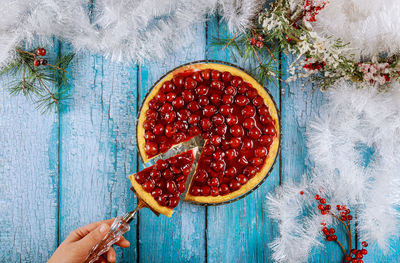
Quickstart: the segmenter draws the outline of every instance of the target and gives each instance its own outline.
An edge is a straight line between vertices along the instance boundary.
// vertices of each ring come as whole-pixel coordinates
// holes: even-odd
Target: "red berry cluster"
[[[307,21],[311,22],[315,22],[316,20],[316,15],[326,6],[327,2],[328,1],[318,0],[307,0],[305,1],[304,10],[304,16]]]
[[[363,240],[362,245],[364,248],[358,250],[356,249],[352,249],[348,256],[345,257],[345,263],[361,263],[365,262],[361,259],[368,254],[368,252],[365,248],[369,245],[368,244],[365,240],[364,242]]]
[[[37,67],[41,65],[45,66],[49,63],[48,62],[47,60],[42,58],[43,59],[39,59],[35,57],[34,62],[33,60],[33,64],[36,68]],[[36,51],[36,55],[39,56],[45,56],[46,54],[46,50],[43,48],[38,48]]]
[[[331,209],[331,205],[327,204],[326,198],[321,198],[321,196],[316,193],[315,198],[318,202],[319,200],[318,208],[320,212],[324,215],[328,214],[332,216],[341,222],[344,226],[348,234],[349,238],[350,248],[352,245],[352,240],[350,228],[350,222],[353,218],[351,214],[349,209],[344,205],[336,205],[336,207],[339,212],[338,216],[332,213]],[[339,242],[335,233],[335,229],[326,227],[326,223],[324,222],[320,224],[323,226],[322,231],[325,234],[327,241],[336,241],[340,246],[342,250],[345,255],[345,263],[363,263],[362,257],[369,252],[364,248],[359,250],[353,249],[347,253],[340,242]],[[367,247],[368,243],[365,241],[363,241],[362,244],[363,247]],[[301,191],[300,194],[304,194],[304,191]]]
[[[194,154],[193,149],[177,156],[175,156],[165,160],[159,159],[156,164],[135,174],[135,180],[142,186],[144,190],[152,195],[158,203],[159,205],[174,208],[178,205],[180,196],[185,190],[185,185],[187,177],[190,172],[194,159]]]
[[[263,98],[254,87],[239,76],[233,75],[227,71],[223,72],[210,69],[206,69],[199,71],[190,71],[177,74],[170,80],[164,82],[157,93],[148,103],[149,108],[146,112],[146,119],[143,124],[145,132],[145,152],[149,158],[169,150],[172,146],[200,135],[206,140],[191,185],[189,193],[195,196],[211,196],[226,195],[239,189],[258,173],[262,168],[267,157],[272,143],[277,134],[271,114]]]
[[[249,40],[249,44],[253,46],[255,45],[257,48],[261,48],[263,47],[263,43],[264,39],[261,35],[256,35],[252,37]]]
[[[326,63],[324,62],[316,62],[312,63],[304,64],[303,69],[308,70],[321,70],[325,67]]]

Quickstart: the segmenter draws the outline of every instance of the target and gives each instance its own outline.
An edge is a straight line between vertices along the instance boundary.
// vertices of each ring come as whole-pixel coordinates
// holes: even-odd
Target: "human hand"
[[[72,231],[56,250],[47,263],[83,263],[92,247],[99,243],[109,230],[112,223],[113,223],[114,219],[108,219],[110,220],[100,221],[84,226]],[[96,261],[96,263],[105,263],[109,262],[113,263],[116,262],[116,254],[114,248],[111,247],[107,252]],[[115,245],[126,248],[130,246],[130,242],[123,237]]]

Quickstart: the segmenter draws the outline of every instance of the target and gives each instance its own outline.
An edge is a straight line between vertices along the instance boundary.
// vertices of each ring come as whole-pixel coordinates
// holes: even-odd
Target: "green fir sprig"
[[[16,58],[6,66],[0,69],[0,76],[9,75],[13,77],[13,80],[9,82],[9,90],[11,95],[19,95],[21,94],[33,101],[37,109],[44,113],[49,111],[58,110],[63,103],[68,99],[68,86],[67,69],[74,56],[74,53],[63,54],[51,65],[44,56],[46,55],[46,50],[42,48],[37,48],[33,50],[26,51],[21,48],[16,48]]]

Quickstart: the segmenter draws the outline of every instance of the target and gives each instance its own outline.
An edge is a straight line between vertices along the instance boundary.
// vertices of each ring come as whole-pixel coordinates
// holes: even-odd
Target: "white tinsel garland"
[[[94,52],[99,52],[110,57],[115,60],[129,62],[133,60],[143,61],[145,59],[165,57],[169,51],[186,46],[193,38],[192,26],[205,21],[207,15],[212,13],[219,8],[230,29],[235,30],[243,30],[251,24],[251,19],[262,6],[263,0],[240,0],[236,1],[222,0],[103,0],[95,1],[94,11],[90,7],[90,0],[35,0],[31,1],[19,0],[13,0],[0,4],[0,67],[12,58],[15,47],[23,42],[30,43],[36,36],[43,45],[49,44],[48,40],[53,36],[71,42],[73,47],[77,50],[88,49]]]
[[[306,261],[312,248],[322,241],[321,223],[331,217],[316,214],[314,195],[322,193],[331,204],[344,204],[353,209],[357,209],[358,213],[357,221],[361,239],[377,245],[384,251],[390,249],[389,240],[398,234],[400,214],[397,209],[400,204],[400,132],[400,93],[398,84],[390,90],[383,92],[376,87],[357,89],[353,85],[343,82],[326,92],[330,102],[324,106],[319,117],[308,125],[307,133],[310,158],[315,163],[315,168],[310,176],[304,176],[302,183],[286,182],[275,194],[268,197],[268,207],[271,217],[279,221],[279,227],[280,237],[271,244],[274,252],[273,259],[278,262],[301,262]],[[298,246],[295,240],[301,240],[302,246]],[[366,155],[371,155],[369,161],[364,160]],[[303,196],[299,194],[301,190],[305,192]],[[313,207],[310,202],[314,203]]]

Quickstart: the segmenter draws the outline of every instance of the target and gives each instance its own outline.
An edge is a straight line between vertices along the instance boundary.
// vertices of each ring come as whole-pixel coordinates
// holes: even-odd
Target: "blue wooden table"
[[[161,60],[132,65],[117,64],[99,55],[86,52],[77,54],[69,70],[71,88],[69,104],[56,113],[41,115],[24,97],[10,97],[3,87],[0,92],[0,262],[45,262],[58,246],[73,229],[91,222],[118,216],[135,207],[136,199],[129,189],[128,175],[142,169],[136,146],[136,115],[145,95],[154,82],[166,72],[181,64],[195,60],[210,59],[232,61],[228,51],[210,44],[215,37],[227,37],[227,31],[219,16],[214,16],[207,22],[196,27],[197,36],[188,48],[180,50]],[[281,153],[272,173],[262,186],[245,198],[234,203],[215,207],[203,207],[182,203],[171,219],[163,216],[157,217],[146,209],[140,211],[127,236],[132,246],[128,249],[117,248],[118,262],[270,262],[271,251],[269,244],[277,235],[277,225],[268,218],[265,200],[267,194],[290,178],[297,178],[312,166],[307,157],[305,129],[307,123],[326,99],[320,91],[312,92],[313,87],[307,82],[296,82],[289,85],[281,84],[268,86],[281,112],[282,132],[282,146]],[[325,248],[316,250],[308,262],[339,262],[342,257],[340,249],[334,244],[327,244]],[[365,262],[399,262],[396,253],[384,257],[379,250],[373,250],[366,258]],[[53,49],[47,51],[53,54],[70,51],[68,44],[55,40]],[[282,68],[283,79],[290,59],[281,54],[275,66]],[[3,86],[10,80],[5,77],[0,82]],[[394,241],[393,246],[400,243]]]

